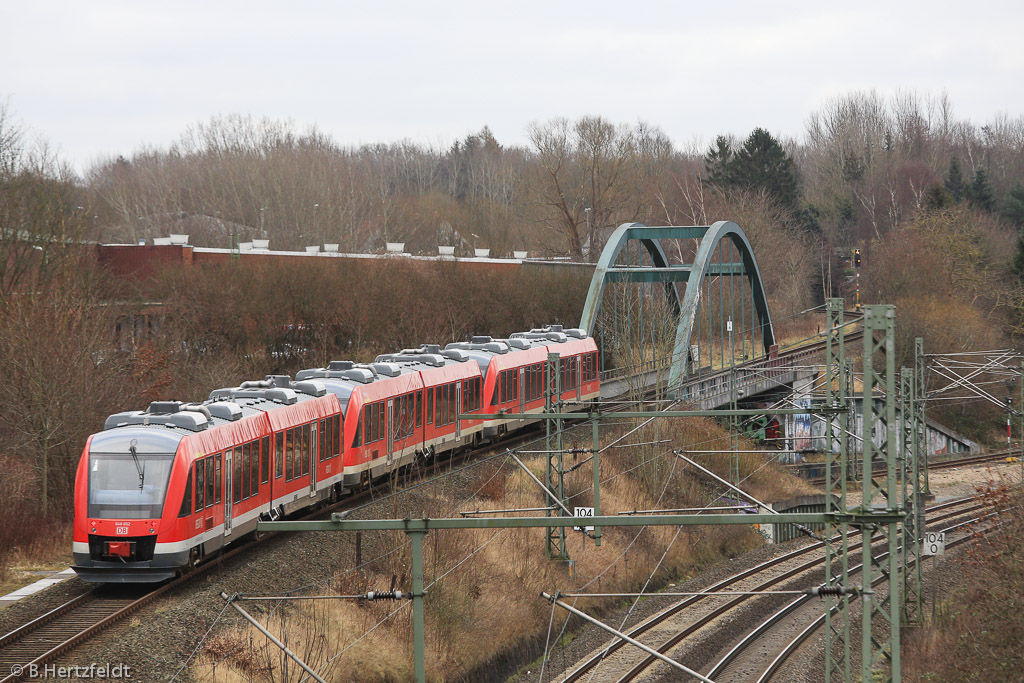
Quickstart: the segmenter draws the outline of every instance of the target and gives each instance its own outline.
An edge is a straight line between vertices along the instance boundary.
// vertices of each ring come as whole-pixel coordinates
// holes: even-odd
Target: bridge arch
[[[724,277],[729,276],[730,299],[735,304],[735,277],[740,279],[741,313],[741,357],[746,355],[745,331],[750,331],[751,352],[757,344],[761,354],[766,355],[775,343],[774,331],[759,269],[749,240],[739,225],[730,221],[721,221],[708,226],[647,226],[640,223],[624,223],[612,233],[596,265],[581,319],[580,327],[594,334],[606,290],[611,283],[663,283],[669,307],[675,318],[675,335],[671,354],[668,384],[670,388],[677,386],[702,366],[701,340],[705,331],[700,329],[703,315],[707,314],[709,347],[706,357],[708,370],[713,370],[715,365],[714,316],[717,311],[722,332],[718,344],[721,366],[725,367],[725,329],[728,324],[728,344],[734,346],[735,305],[729,313],[727,324],[723,293]],[[698,240],[691,263],[671,264],[661,240]],[[649,256],[649,265],[643,263],[642,252],[639,266],[617,263],[630,241],[637,241]],[[718,281],[720,302],[718,306],[706,295],[712,278]],[[750,329],[746,328],[746,293],[749,289]],[[735,253],[739,260],[723,261],[725,245],[730,245],[730,260]],[[697,345],[693,344],[695,327],[697,331]],[[679,286],[685,287],[685,293],[680,297]]]

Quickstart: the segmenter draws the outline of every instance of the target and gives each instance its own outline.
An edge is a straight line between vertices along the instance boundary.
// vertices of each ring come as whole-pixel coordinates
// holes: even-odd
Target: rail
[[[720,581],[706,588],[703,594],[687,598],[671,606],[626,633],[634,639],[653,629],[684,610],[726,588],[746,579],[779,566],[799,557],[823,549],[824,543],[815,542],[752,567]],[[741,596],[713,610],[674,635],[656,649],[663,654],[711,621],[751,596]],[[608,646],[597,652],[564,677],[563,683],[568,683],[581,680],[589,674],[612,653],[625,646],[627,641],[615,640]],[[754,590],[763,591],[785,579],[816,568],[825,560],[821,557],[806,562],[793,569],[765,580]],[[971,498],[961,498],[928,508],[931,513],[942,512],[965,505],[975,506],[971,510],[980,508]],[[630,681],[657,661],[654,657],[648,657],[635,664],[619,681]],[[958,516],[967,513],[963,509],[947,514]],[[657,597],[655,592],[650,597]]]

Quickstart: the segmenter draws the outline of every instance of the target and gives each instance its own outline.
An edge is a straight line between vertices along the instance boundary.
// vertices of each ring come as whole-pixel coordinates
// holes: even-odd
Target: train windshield
[[[101,519],[159,519],[161,515],[174,455],[137,453],[133,451],[128,453],[89,453],[88,517]]]

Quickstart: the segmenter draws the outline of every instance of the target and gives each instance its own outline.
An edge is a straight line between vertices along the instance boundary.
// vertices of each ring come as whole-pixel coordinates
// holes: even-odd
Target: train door
[[[461,439],[461,420],[458,416],[462,411],[462,382],[455,382],[455,399],[454,412],[456,416],[455,425],[455,435],[456,439]]]
[[[394,424],[394,400],[390,398],[387,402],[387,419],[385,429],[387,436],[387,443],[386,450],[387,462],[389,466],[392,464],[393,453],[394,449],[394,431],[392,427]]]
[[[525,376],[526,368],[520,366],[518,373],[518,385],[519,407],[519,413],[525,413]]]
[[[582,364],[583,355],[574,356],[574,366],[573,368],[575,377],[576,391],[576,398],[579,402],[582,398]]]
[[[314,496],[316,492],[318,453],[318,427],[315,420],[311,425],[309,449],[310,468],[310,496]]]
[[[223,497],[225,505],[224,515],[224,536],[229,536],[231,532],[232,517],[233,467],[232,463],[233,459],[233,448],[226,448],[224,454],[225,458],[224,475],[224,493]]]

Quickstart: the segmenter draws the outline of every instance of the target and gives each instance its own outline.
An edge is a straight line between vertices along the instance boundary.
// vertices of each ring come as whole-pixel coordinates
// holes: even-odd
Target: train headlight
[[[96,533],[96,528],[94,527],[91,528],[91,533]]]
[[[154,528],[150,528],[149,532],[152,534],[153,533],[155,533],[155,529]]]

